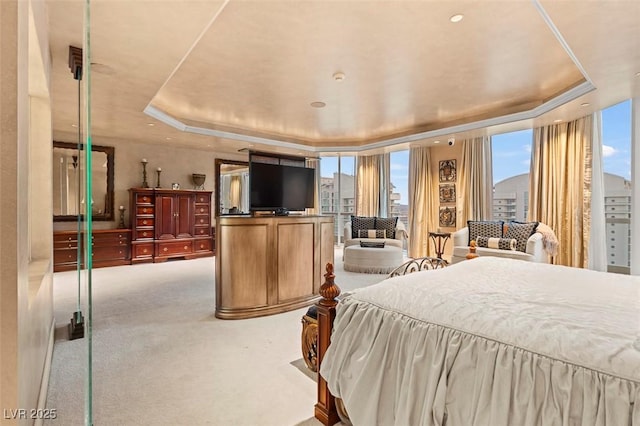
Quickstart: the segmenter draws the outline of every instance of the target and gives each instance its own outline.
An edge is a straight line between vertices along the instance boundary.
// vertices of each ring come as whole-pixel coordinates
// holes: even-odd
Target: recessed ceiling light
[[[441,141],[438,140],[434,141],[434,144],[439,144],[440,142]]]
[[[453,23],[457,23],[461,21],[464,17],[464,15],[462,14],[456,14],[450,17],[450,21]]]
[[[586,107],[590,105],[590,103],[586,102],[582,103],[581,104],[582,107]]]
[[[153,123],[147,123],[147,125],[151,127],[155,126],[155,124]]]
[[[166,137],[166,140],[172,140],[172,138],[170,137]]]
[[[340,82],[344,80],[346,76],[345,75],[343,72],[337,72],[333,74],[333,79],[336,81]]]
[[[557,123],[564,121],[561,119],[557,119],[552,122]]]
[[[72,124],[71,127],[77,128],[79,126],[76,124]]]
[[[315,108],[322,108],[326,106],[326,103],[319,101],[315,101],[310,104],[310,105]]]

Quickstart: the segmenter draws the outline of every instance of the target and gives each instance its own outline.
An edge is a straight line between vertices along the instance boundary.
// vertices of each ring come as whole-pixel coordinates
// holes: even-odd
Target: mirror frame
[[[107,156],[107,184],[105,209],[104,213],[92,215],[92,221],[114,221],[114,154],[115,150],[114,147],[94,145],[92,145],[92,151],[104,152]],[[53,141],[53,148],[59,148],[77,150],[79,144],[66,142]],[[75,221],[78,219],[78,215],[53,215],[53,222],[60,222]],[[84,150],[85,144],[81,144],[81,150]],[[84,215],[80,215],[82,218]]]
[[[249,162],[245,161],[235,160],[229,160],[217,158],[215,160],[215,217],[219,217],[221,215],[220,208],[220,177],[221,165],[226,164],[236,165],[243,166],[249,166]],[[249,213],[244,213],[244,215],[251,214]]]

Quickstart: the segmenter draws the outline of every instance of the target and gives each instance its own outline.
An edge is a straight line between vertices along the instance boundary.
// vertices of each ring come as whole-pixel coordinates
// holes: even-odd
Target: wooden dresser
[[[130,264],[130,249],[131,231],[128,229],[112,229],[110,230],[94,230],[92,234],[92,266],[95,268]],[[53,233],[54,247],[54,272],[73,270],[77,268],[78,250],[78,246],[84,242],[84,235],[80,233],[80,240],[79,242],[77,231],[59,231]],[[80,254],[83,261],[82,265],[84,266],[84,254]]]
[[[213,256],[213,245],[211,229],[211,191],[155,189],[131,188],[130,193],[130,222],[132,226],[132,263],[153,262],[161,262],[171,258],[180,257],[188,259],[207,256]]]

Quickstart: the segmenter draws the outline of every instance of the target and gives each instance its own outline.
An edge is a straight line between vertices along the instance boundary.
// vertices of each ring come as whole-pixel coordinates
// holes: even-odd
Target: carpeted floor
[[[92,338],[93,356],[92,369],[93,391],[92,408],[94,425],[259,425],[263,426],[320,425],[312,416],[317,384],[300,367],[300,344],[301,318],[307,308],[286,313],[248,320],[220,320],[214,317],[214,257],[194,260],[95,269],[93,273],[93,321]],[[54,308],[56,320],[56,335],[47,403],[47,408],[57,409],[57,419],[46,423],[52,425],[83,425],[84,421],[88,338],[69,341],[66,328],[76,303],[76,272],[62,272],[54,276]],[[342,269],[341,252],[338,248],[335,255],[336,282],[344,291],[369,285],[384,279],[386,275],[350,273]]]

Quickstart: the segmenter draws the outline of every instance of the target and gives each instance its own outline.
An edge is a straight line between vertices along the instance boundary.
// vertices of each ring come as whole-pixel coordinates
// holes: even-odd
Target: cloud
[[[524,146],[524,150],[529,153],[531,153],[532,149],[531,144],[527,144],[525,145]]]
[[[393,171],[404,171],[408,170],[408,166],[407,164],[397,163],[390,163],[390,170]]]
[[[607,145],[603,145],[602,148],[603,157],[610,157],[618,153],[618,150],[611,146]]]

